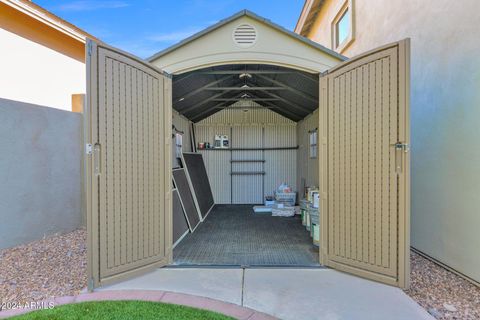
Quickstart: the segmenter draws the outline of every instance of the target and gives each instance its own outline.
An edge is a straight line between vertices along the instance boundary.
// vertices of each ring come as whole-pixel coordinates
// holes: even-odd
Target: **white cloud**
[[[148,36],[148,40],[155,42],[165,43],[166,42],[172,43],[173,42],[178,42],[187,38],[198,32],[204,28],[200,27],[196,27],[194,28],[190,28],[188,29],[175,31],[167,33],[162,33],[154,35]]]
[[[92,1],[86,0],[84,1],[77,1],[67,2],[60,5],[55,9],[62,11],[89,11],[101,9],[114,9],[127,7],[130,5],[125,1]]]
[[[114,47],[119,48],[127,52],[129,52],[137,56],[142,58],[146,58],[151,56],[156,53],[162,50],[166,46],[161,46],[157,44],[154,44],[148,41],[139,39],[140,40],[126,41],[113,41],[108,43]]]

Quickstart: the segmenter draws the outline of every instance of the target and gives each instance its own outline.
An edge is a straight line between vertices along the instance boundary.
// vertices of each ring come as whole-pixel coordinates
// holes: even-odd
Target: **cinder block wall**
[[[82,118],[81,114],[64,111],[10,100],[0,99],[0,249],[6,248],[39,239],[47,235],[71,231],[84,225],[81,207],[81,136]]]

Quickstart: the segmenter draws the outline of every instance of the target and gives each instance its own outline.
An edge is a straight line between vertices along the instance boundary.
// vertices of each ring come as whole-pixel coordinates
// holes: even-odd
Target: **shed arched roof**
[[[272,64],[301,70],[314,73],[323,72],[347,58],[321,45],[280,26],[248,10],[243,10],[191,36],[176,44],[153,55],[147,60],[168,73],[177,74],[212,66],[230,64]],[[242,24],[252,25],[256,30],[258,35],[258,39],[254,46],[246,48],[236,45],[232,37],[233,29]]]
[[[173,75],[173,108],[195,122],[199,121],[227,107],[240,99],[249,99],[294,121],[298,121],[318,108],[318,74],[326,71],[346,59],[339,54],[280,26],[247,10],[244,10],[152,56],[148,60],[157,67]],[[246,46],[234,36],[239,31],[250,43]]]

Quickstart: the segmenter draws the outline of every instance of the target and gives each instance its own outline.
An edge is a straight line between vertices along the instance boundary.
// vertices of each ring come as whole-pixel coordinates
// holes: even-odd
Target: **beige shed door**
[[[89,243],[89,271],[91,279],[90,286],[99,286],[166,264],[171,257],[172,247],[170,214],[171,210],[171,158],[169,153],[171,140],[171,79],[142,60],[110,47],[88,41],[87,68],[88,75],[87,104],[85,118],[87,139],[92,145],[92,154],[86,158],[86,188]]]
[[[321,152],[321,203],[322,231],[321,262],[336,269],[396,286],[407,287],[409,279],[409,159],[406,145],[409,141],[409,41],[405,40],[372,51],[347,61],[332,70],[320,80],[321,100],[320,104]]]

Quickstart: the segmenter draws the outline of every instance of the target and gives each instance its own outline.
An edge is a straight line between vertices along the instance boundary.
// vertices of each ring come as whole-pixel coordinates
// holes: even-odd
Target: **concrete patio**
[[[387,319],[396,320],[433,319],[428,313],[400,289],[352,276],[329,269],[315,268],[257,268],[253,269],[227,268],[162,268],[142,276],[124,282],[99,289],[98,291],[121,290],[160,290],[194,295],[224,301],[272,315],[284,320],[313,319],[370,319]]]

